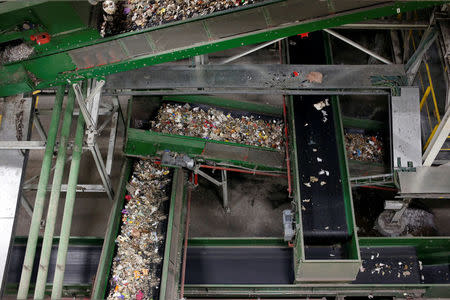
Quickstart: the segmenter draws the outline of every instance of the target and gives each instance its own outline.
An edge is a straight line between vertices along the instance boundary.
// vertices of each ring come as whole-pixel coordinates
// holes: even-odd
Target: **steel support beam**
[[[75,201],[81,159],[84,133],[84,119],[81,114],[78,118],[75,139],[74,151],[72,155],[73,157],[71,164],[68,182],[68,187],[66,196],[59,243],[58,248],[58,253],[51,297],[53,299],[60,299],[62,295],[63,284],[70,234],[73,212]]]
[[[118,123],[119,113],[117,110],[113,115],[112,117],[109,141],[108,144],[108,150],[106,162],[106,170],[108,175],[112,174],[111,173],[113,159],[115,146],[116,142],[117,132]],[[117,109],[119,108],[118,106]]]
[[[230,210],[228,198],[228,194],[227,175],[227,171],[225,170],[221,170],[221,174],[222,182],[221,181],[223,200],[223,206],[226,211],[226,212],[230,212]]]
[[[64,87],[59,87],[57,91],[56,98],[54,103],[47,143],[41,169],[39,182],[34,207],[27,244],[18,292],[17,297],[19,299],[27,299],[32,271],[34,263],[35,254],[37,245],[41,219],[42,218],[46,194],[46,189],[49,178],[51,168],[53,153],[57,135],[60,116],[64,94]]]
[[[0,141],[0,150],[22,150],[20,149],[27,150],[41,150],[46,148],[46,142],[42,141]]]
[[[99,184],[79,184],[75,187],[77,192],[88,193],[92,193],[105,192],[103,185]],[[39,185],[33,184],[26,184],[23,186],[23,190],[37,190],[38,186]],[[61,187],[61,192],[67,192],[68,190],[68,185],[66,184],[62,184]],[[51,191],[51,185],[50,185],[48,186],[47,187],[47,191]]]
[[[389,19],[391,20],[374,19],[376,20],[370,20],[363,22],[359,22],[355,23],[345,24],[335,28],[336,29],[355,29],[359,30],[363,29],[372,30],[423,30],[429,27],[429,23],[424,21],[403,21],[395,20]]]
[[[40,120],[39,115],[40,114],[35,113],[34,116],[33,123],[42,141],[46,142],[47,140],[47,136],[45,131]]]
[[[433,163],[443,145],[450,134],[450,108],[448,108],[437,129],[434,135],[424,153],[422,157],[423,162],[423,166],[431,166]]]
[[[33,213],[33,209],[27,198],[22,194],[20,199],[20,203],[25,210],[26,212],[29,216],[31,218]]]
[[[49,115],[52,113],[52,109],[39,109],[36,115]],[[99,115],[101,116],[109,114],[111,111],[111,109],[109,108],[100,108],[98,114]],[[77,108],[75,108],[74,111],[74,116],[78,116],[80,114],[80,110]]]
[[[408,83],[408,85],[412,85],[422,62],[423,57],[431,45],[433,44],[437,37],[437,32],[435,28],[429,27],[424,33],[415,53],[411,57],[408,61],[405,66]]]
[[[223,206],[226,212],[230,212],[229,204],[228,200],[228,196],[227,175],[227,171],[225,170],[221,170],[221,181],[219,181],[213,177],[201,170],[200,169],[197,165],[194,169],[194,174],[197,174],[201,176],[211,182],[217,186],[222,188],[223,204]]]
[[[48,208],[43,242],[42,247],[34,294],[34,299],[43,299],[45,295],[45,292],[52,245],[54,232],[60,197],[60,193],[66,158],[67,147],[72,121],[74,104],[75,100],[75,92],[69,89],[68,99],[65,110],[63,124],[62,124],[60,141],[56,163],[55,162],[56,167],[53,178],[52,187]]]
[[[79,84],[73,84],[72,86],[76,94],[77,101],[87,125],[86,133],[87,137],[86,141],[88,148],[93,156],[96,166],[109,199],[113,201],[114,194],[110,178],[96,140],[96,136],[99,132],[97,126],[101,90],[105,83],[104,79],[99,81],[94,81],[90,92],[85,100],[84,98]]]
[[[290,93],[300,91],[306,91],[319,92],[316,90],[341,90],[345,89],[355,91],[386,89],[390,90],[391,86],[384,87],[374,84],[373,78],[381,76],[398,77],[405,76],[403,65],[297,65],[277,64],[243,65],[202,65],[195,68],[177,65],[156,66],[110,75],[107,79],[105,90],[112,92],[120,89],[122,94],[131,94],[135,92],[152,92],[152,90],[182,90],[188,93],[199,93],[198,88],[204,89],[203,93],[208,93],[215,90],[221,90],[225,92],[236,93],[243,91],[250,91],[268,93],[275,91],[283,93]],[[320,72],[324,76],[321,83],[309,82],[307,75],[311,72]],[[294,77],[294,72],[300,73]]]
[[[351,40],[338,33],[333,30],[329,29],[322,29],[326,32],[356,48],[360,50],[378,60],[386,64],[393,64],[392,62],[385,58],[370,50]]]
[[[90,150],[92,154],[100,176],[104,186],[109,199],[113,201],[114,194],[113,191],[112,186],[109,175],[108,174],[105,167],[104,162],[97,144],[96,144],[90,148]]]
[[[250,49],[243,52],[230,57],[225,59],[218,63],[220,65],[229,63],[247,55],[257,51],[261,49],[283,40],[283,38],[282,38],[266,42]]]

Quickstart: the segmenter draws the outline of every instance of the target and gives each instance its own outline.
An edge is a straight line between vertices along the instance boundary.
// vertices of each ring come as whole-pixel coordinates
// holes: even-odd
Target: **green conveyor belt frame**
[[[334,291],[340,295],[352,295],[367,296],[367,294],[404,297],[403,292],[418,290],[425,290],[425,296],[434,298],[447,297],[450,289],[450,284],[426,284],[404,285],[351,285],[342,283],[324,284],[318,283],[310,284],[303,283],[287,285],[243,285],[239,286],[233,285],[185,285],[185,296],[204,295],[211,298],[215,295],[231,295],[235,297],[253,295],[268,296],[266,297],[283,295],[287,296],[295,294],[299,296],[326,296]],[[419,259],[425,265],[447,264],[450,259],[450,237],[399,237],[395,238],[379,237],[358,237],[360,247],[392,247],[411,246],[415,248]],[[220,238],[189,238],[188,246],[215,247],[287,247],[286,242],[279,238],[240,238],[226,237]],[[93,292],[92,299],[101,299],[105,291],[103,281],[98,279],[94,285],[70,284],[64,284],[64,296],[89,296]],[[96,246],[101,247],[104,242],[103,238],[93,237],[70,237],[69,246]],[[15,295],[17,291],[17,284],[8,284],[5,289],[5,295]],[[27,237],[16,237],[13,245],[25,245]],[[110,239],[110,234],[114,232],[110,228],[114,225],[109,222],[106,239]],[[47,285],[45,294],[50,295],[51,291],[51,285]],[[58,237],[54,238],[53,244],[58,245]],[[172,289],[177,290],[179,285],[175,284]],[[98,269],[107,270],[101,264]],[[181,240],[183,233],[184,228],[181,228]],[[184,223],[182,214],[180,222]],[[104,273],[107,277],[109,270]],[[115,240],[115,234],[111,240]]]
[[[133,103],[133,99],[128,106],[128,119],[127,134],[124,152],[127,155],[135,157],[148,157],[159,156],[162,152],[167,150],[186,154],[197,159],[214,161],[221,163],[226,163],[249,168],[255,168],[259,170],[279,170],[284,169],[284,151],[264,147],[260,147],[228,142],[208,140],[202,138],[168,134],[133,128],[130,123],[132,119]],[[169,96],[158,99],[159,104],[164,101],[195,104],[200,105],[206,105],[225,110],[236,110],[271,116],[281,118],[282,111],[280,107],[262,104],[257,104],[215,97],[203,96]],[[154,97],[146,101],[158,101]]]
[[[87,3],[73,2],[43,2],[16,4],[3,3],[0,7],[0,31],[4,32],[0,41],[5,42],[18,39],[23,40],[34,47],[35,53],[26,60],[7,64],[0,67],[0,96],[4,96],[51,87],[88,78],[103,77],[110,74],[214,52],[236,47],[253,44],[313,31],[428,7],[449,1],[416,1],[408,0],[390,1],[376,0],[362,1],[340,0],[321,1],[297,0],[274,0],[178,22],[171,23],[139,31],[120,34],[102,39],[96,29],[96,18],[90,18],[92,9]],[[49,43],[39,45],[29,40],[30,36],[39,32],[47,32],[52,36]],[[35,25],[34,29],[25,31],[14,31],[15,26],[21,26],[27,20]]]
[[[172,296],[177,293],[176,284],[179,280],[179,271],[180,257],[178,254],[181,250],[181,246],[184,228],[183,229],[184,207],[185,198],[184,183],[184,173],[179,169],[175,168],[173,172],[168,221],[163,262],[160,290],[161,299],[176,299]],[[110,216],[107,230],[104,241],[98,269],[91,296],[94,299],[105,299],[108,294],[107,288],[116,246],[115,240],[120,231],[121,219],[121,211],[124,205],[126,191],[125,187],[132,173],[132,169],[133,159],[126,158],[123,166],[117,194]]]
[[[293,97],[287,97],[288,121],[288,127],[290,131],[289,141],[294,197],[297,209],[296,214],[296,221],[297,225],[295,242],[294,247],[294,259],[296,280],[301,281],[349,281],[354,280],[361,264],[361,260],[358,243],[356,225],[350,188],[342,125],[340,113],[339,103],[335,97],[331,98],[334,118],[340,170],[345,207],[345,211],[348,230],[348,235],[352,238],[346,243],[347,255],[348,259],[339,259],[313,260],[305,258],[305,245],[303,237],[302,218],[301,212],[299,208],[302,207],[301,188],[301,180],[299,172],[298,157],[294,117]]]
[[[286,285],[185,285],[185,297],[225,297],[254,297],[318,297],[335,295],[348,296],[391,296],[403,298],[405,293],[423,292],[424,296],[432,298],[449,297],[450,284],[351,284],[342,282],[326,283],[304,282]],[[450,257],[450,237],[399,237],[395,238],[377,237],[358,237],[360,247],[392,247],[411,246],[415,248],[419,259],[425,265],[448,264]],[[287,245],[282,239],[274,238],[203,238],[191,238],[188,246],[217,247],[278,247]]]

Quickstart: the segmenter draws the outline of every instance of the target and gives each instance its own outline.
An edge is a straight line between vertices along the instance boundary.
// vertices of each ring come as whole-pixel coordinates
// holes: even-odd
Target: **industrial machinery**
[[[443,205],[450,194],[448,140],[450,133],[449,62],[450,42],[450,7],[447,1],[314,1],[292,0],[258,1],[45,1],[0,3],[0,111],[0,198],[5,208],[0,220],[4,234],[1,245],[2,294],[5,298],[86,297],[97,299],[210,299],[389,298],[450,298],[450,235],[430,223],[430,233],[423,225],[433,215],[428,203]],[[104,212],[104,237],[72,236],[79,194],[95,194],[110,199]],[[30,150],[43,153],[39,176],[25,174]],[[268,46],[273,51],[257,63],[229,64]],[[373,30],[377,49],[372,50],[346,37],[347,31],[364,38]],[[18,204],[29,213],[28,238],[14,234],[24,221],[19,215]],[[38,107],[39,98],[50,98],[48,133],[43,127],[44,109]],[[90,153],[92,169],[82,168],[83,153]],[[94,174],[101,184],[88,184],[83,179]],[[32,206],[25,197],[31,190],[35,199]],[[226,52],[248,46],[244,52]],[[449,222],[441,216],[443,229]],[[33,132],[41,138],[32,141]],[[70,160],[69,172],[63,170]]]

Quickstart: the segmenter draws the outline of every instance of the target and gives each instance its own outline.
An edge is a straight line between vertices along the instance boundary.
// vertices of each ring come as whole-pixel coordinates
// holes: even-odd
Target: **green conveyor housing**
[[[380,17],[393,15],[444,3],[447,1],[421,1],[405,0],[395,1],[373,0],[362,1],[344,0],[316,1],[304,0],[275,0],[261,2],[256,4],[150,28],[139,31],[120,34],[102,39],[97,28],[97,20],[94,9],[85,1],[37,1],[33,3],[0,2],[0,31],[5,33],[0,39],[0,43],[8,43],[12,41],[23,41],[34,49],[34,53],[29,57],[21,61],[6,63],[0,67],[0,96],[4,96],[66,84],[68,79],[73,82],[88,78],[103,77],[111,74],[227,49],[259,43],[299,34]],[[30,35],[45,32],[50,34],[50,42],[39,45],[30,39]],[[34,25],[28,30],[16,30],[28,21]]]

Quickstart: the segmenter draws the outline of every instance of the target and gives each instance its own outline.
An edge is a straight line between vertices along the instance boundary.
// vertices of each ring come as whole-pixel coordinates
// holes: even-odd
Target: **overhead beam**
[[[16,149],[21,150],[19,149],[26,150],[40,150],[45,149],[46,145],[46,141],[0,141],[0,150],[12,150]]]
[[[424,153],[422,157],[423,162],[423,166],[431,166],[450,133],[450,108],[448,108],[437,129],[434,135]]]
[[[435,28],[429,27],[424,33],[420,42],[415,52],[408,61],[405,66],[407,75],[408,85],[412,85],[422,62],[423,57],[429,48],[434,42],[437,36],[437,32]]]
[[[324,29],[324,31],[345,42],[350,45],[380,61],[386,64],[391,64],[393,63],[389,60],[366,48],[359,44],[334,31],[335,30],[328,29]]]
[[[373,30],[423,30],[429,27],[429,23],[424,21],[417,21],[389,20],[385,20],[377,19],[375,20],[370,20],[363,22],[359,22],[357,23],[345,24],[335,28],[338,29],[355,29],[362,30],[360,29]]]
[[[358,90],[367,89],[380,89],[384,87],[372,84],[374,77],[385,76],[400,77],[405,75],[403,65],[278,65],[204,65],[194,68],[178,65],[154,66],[111,75],[107,77],[105,89],[111,91],[124,89],[131,90],[187,89],[225,89],[232,92],[237,92],[241,90],[278,90],[282,91],[303,90],[348,89]],[[312,72],[320,72],[323,76],[321,83],[309,82],[308,75]],[[383,88],[390,89],[387,85]]]

